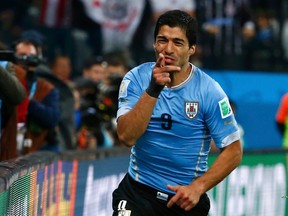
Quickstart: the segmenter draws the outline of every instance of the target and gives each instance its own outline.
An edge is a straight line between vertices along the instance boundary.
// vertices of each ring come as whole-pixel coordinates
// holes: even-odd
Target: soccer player
[[[186,13],[179,10],[172,10],[161,15],[157,21],[154,33],[154,44],[157,62],[148,62],[136,67],[127,73],[123,79],[119,92],[119,107],[117,115],[117,129],[119,140],[127,146],[132,147],[128,172],[117,188],[113,193],[113,216],[178,216],[186,215],[197,216],[208,215],[210,207],[210,202],[206,192],[220,182],[239,165],[242,157],[242,150],[240,140],[239,130],[227,96],[218,83],[211,78],[201,70],[189,62],[190,56],[194,54],[196,49],[197,27],[196,20]],[[207,161],[211,139],[213,138],[216,146],[222,150],[217,158],[208,170]]]
[[[277,125],[278,129],[282,136],[282,145],[286,150],[288,147],[288,109],[288,93],[287,93],[282,96],[282,97],[279,105],[277,111],[275,118]]]

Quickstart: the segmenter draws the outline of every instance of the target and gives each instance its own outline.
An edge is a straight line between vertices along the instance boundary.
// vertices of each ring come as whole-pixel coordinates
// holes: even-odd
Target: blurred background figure
[[[77,103],[75,105],[75,117],[77,120],[77,144],[80,149],[94,149],[104,147],[111,147],[114,145],[113,138],[108,131],[106,124],[109,124],[111,118],[110,115],[110,106],[112,105],[110,100],[103,101],[100,95],[100,91],[96,82],[92,80],[85,78],[79,78],[75,81],[74,98]]]
[[[51,66],[52,73],[59,79],[66,83],[68,83],[71,81],[72,69],[71,60],[69,56],[63,55],[57,55],[53,60]]]
[[[277,112],[275,118],[277,126],[278,129],[282,137],[282,144],[285,149],[287,149],[288,147],[288,93],[287,93],[283,95],[279,104]]]
[[[53,84],[55,88],[59,91],[60,99],[60,106],[61,114],[60,119],[57,125],[49,130],[47,135],[45,149],[53,150],[57,151],[62,150],[71,149],[75,148],[76,142],[75,130],[74,123],[74,108],[73,110],[74,100],[73,95],[69,85],[71,81],[70,76],[72,72],[72,67],[70,57],[66,55],[58,55],[53,59],[49,62],[47,58],[44,56],[46,39],[39,31],[32,29],[25,31],[21,34],[21,40],[27,40],[33,42],[37,47],[37,57],[42,60],[36,65],[35,72],[37,76]]]
[[[112,100],[104,98],[103,92],[101,91],[108,81],[109,75],[106,70],[107,66],[107,62],[103,58],[102,56],[94,56],[87,59],[84,63],[82,71],[82,76],[78,77],[74,80],[75,85],[74,90],[74,95],[75,99],[80,101],[78,108],[74,111],[76,111],[75,116],[78,120],[77,121],[77,141],[79,148],[84,149],[94,149],[104,147],[111,147],[115,144],[112,136],[108,130],[108,126],[110,123],[111,118],[111,114]]]
[[[14,71],[13,65],[11,62],[3,61],[2,62],[0,58],[0,161],[11,159],[19,156],[17,149],[17,112],[16,106],[20,104],[25,98],[26,92],[20,81],[17,78]]]
[[[82,71],[82,77],[86,79],[89,79],[100,85],[105,82],[109,75],[106,71],[107,63],[103,58],[102,56],[92,56],[84,61]]]
[[[199,25],[200,34],[199,43],[201,47],[201,58],[205,67],[216,69],[224,69],[221,59],[226,59],[225,64],[232,69],[240,65],[235,59],[240,56],[242,52],[241,33],[241,27],[243,22],[250,18],[249,6],[246,0],[235,1],[217,0],[205,0],[201,1],[197,1],[197,6],[196,15]]]
[[[55,85],[59,91],[60,95],[60,103],[61,115],[59,123],[55,131],[51,135],[51,140],[50,142],[52,146],[53,142],[55,143],[54,146],[61,146],[61,150],[70,150],[76,148],[76,134],[75,136],[76,130],[75,123],[74,108],[75,100],[72,88],[73,82],[71,79],[72,68],[71,61],[70,57],[65,55],[58,55],[52,60],[51,67],[51,71],[48,76],[47,72],[45,75],[42,72],[42,77],[46,79]],[[53,140],[53,135],[55,138],[55,134],[57,138]]]
[[[285,21],[283,23],[282,32],[281,43],[283,47],[283,54],[285,63],[288,65],[288,45],[287,41],[288,35],[288,17],[286,17]]]
[[[11,44],[11,42],[16,40],[20,35],[23,30],[24,26],[23,20],[30,5],[32,1],[32,0],[23,1],[17,0],[2,0],[0,6],[0,41],[7,45],[7,44]]]
[[[44,147],[47,143],[48,132],[58,124],[60,117],[59,90],[55,88],[52,84],[45,80],[37,77],[35,70],[41,60],[38,55],[38,51],[37,46],[32,41],[25,39],[19,39],[15,44],[15,54],[23,59],[23,61],[17,61],[15,67],[15,71],[19,80],[21,81],[26,91],[26,98],[18,107],[18,138],[19,143],[18,146],[21,152],[25,154],[39,150]]]
[[[39,65],[44,62],[43,52],[44,52],[43,46],[45,39],[45,37],[39,32],[33,29],[28,30],[24,31],[23,31],[20,36],[21,39],[33,42],[36,47],[37,51],[37,56],[43,60],[43,62],[39,62]]]
[[[250,70],[271,70],[273,66],[276,62],[277,55],[281,54],[280,53],[280,47],[279,28],[279,24],[274,17],[270,10],[258,10],[255,18],[245,23],[242,30],[243,38],[244,64],[245,69]]]
[[[135,63],[134,61],[133,63],[132,57],[129,51],[125,50],[116,50],[112,52],[110,52],[105,54],[103,58],[107,64],[106,69],[106,71],[109,75],[110,76],[117,74],[122,77],[130,70]]]
[[[52,60],[58,55],[71,55],[73,52],[73,46],[71,46],[73,40],[72,35],[72,1],[60,0],[55,1],[53,0],[42,0],[38,1],[33,1],[32,6],[34,11],[33,15],[34,21],[35,19],[33,28],[37,29],[41,34],[45,35],[46,40],[45,43],[46,48],[44,54],[50,62]]]

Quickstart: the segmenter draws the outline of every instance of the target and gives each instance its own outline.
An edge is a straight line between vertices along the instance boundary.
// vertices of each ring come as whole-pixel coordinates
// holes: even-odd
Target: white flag
[[[93,20],[98,23],[102,25],[103,43],[103,51],[106,52],[111,51],[115,49],[127,48],[130,44],[133,36],[139,24],[144,8],[145,4],[145,0],[82,0],[86,12],[89,17]]]

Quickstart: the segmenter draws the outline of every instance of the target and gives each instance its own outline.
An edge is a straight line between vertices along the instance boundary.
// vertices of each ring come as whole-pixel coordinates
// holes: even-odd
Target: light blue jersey
[[[240,139],[238,127],[229,103],[227,96],[218,83],[194,65],[192,65],[191,73],[187,79],[179,85],[171,88],[165,87],[160,94],[152,115],[150,122],[146,131],[138,140],[131,150],[130,163],[128,172],[135,180],[161,191],[172,192],[166,188],[166,184],[175,185],[187,185],[207,171],[207,159],[210,148],[211,137],[213,138],[217,147],[222,148]],[[126,74],[121,84],[119,92],[119,109],[117,115],[119,117],[132,109],[149,85],[151,78],[151,74],[155,63],[144,63]]]

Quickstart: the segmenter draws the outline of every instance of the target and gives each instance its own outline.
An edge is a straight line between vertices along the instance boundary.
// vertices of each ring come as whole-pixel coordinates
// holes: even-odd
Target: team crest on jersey
[[[199,109],[199,102],[190,101],[186,101],[185,104],[185,111],[186,115],[189,119],[193,119],[198,113]]]

